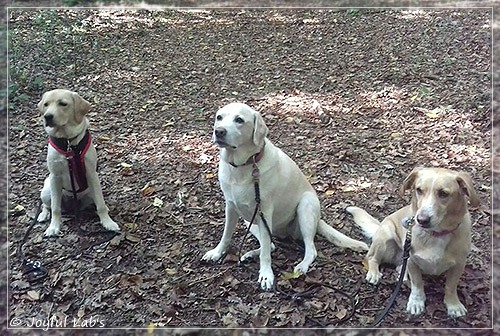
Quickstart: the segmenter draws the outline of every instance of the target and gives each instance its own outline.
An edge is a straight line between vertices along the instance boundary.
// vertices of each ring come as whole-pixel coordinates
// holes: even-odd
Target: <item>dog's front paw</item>
[[[412,315],[419,315],[423,313],[425,309],[425,297],[422,296],[418,294],[416,295],[415,296],[413,292],[410,295],[409,300],[407,304],[407,312]]]
[[[110,217],[109,219],[103,220],[101,223],[103,227],[107,230],[112,231],[120,231],[120,228],[116,222],[114,222]]]
[[[461,317],[466,315],[467,311],[467,310],[464,305],[460,302],[457,303],[459,304],[447,304],[446,303],[448,316],[452,318],[456,318]]]
[[[377,269],[375,270],[369,270],[366,275],[365,280],[374,285],[378,284],[378,283],[382,277],[382,273]]]
[[[274,290],[274,275],[272,269],[261,269],[259,272],[259,278],[258,280],[263,290],[268,291]]]
[[[224,256],[225,255],[225,251],[222,249],[218,247],[215,248],[205,253],[203,257],[202,256],[202,261],[217,262],[221,260]]]
[[[50,218],[50,210],[48,209],[44,206],[41,207],[43,207],[40,214],[38,215],[37,220],[37,221],[41,223],[42,222],[48,221]]]
[[[59,225],[55,225],[51,223],[47,229],[45,231],[44,235],[47,237],[58,236],[60,232],[60,230]]]

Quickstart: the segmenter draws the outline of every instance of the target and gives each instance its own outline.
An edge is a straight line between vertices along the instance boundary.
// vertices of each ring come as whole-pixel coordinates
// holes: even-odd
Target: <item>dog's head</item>
[[[57,136],[59,133],[66,134],[66,126],[73,127],[83,124],[85,115],[90,111],[90,103],[77,94],[78,93],[62,89],[56,89],[45,93],[44,93],[41,100],[38,104],[38,108],[42,114],[45,129],[49,135]]]
[[[260,113],[254,110],[247,105],[242,103],[230,103],[217,111],[215,119],[213,135],[213,140],[220,148],[224,148],[236,150],[241,147],[255,147],[260,150],[263,147],[265,139],[268,133],[268,129]]]
[[[469,199],[471,206],[475,207],[479,206],[479,199],[473,187],[472,181],[469,175],[464,172],[456,172],[451,170],[440,168],[415,168],[405,179],[401,188],[401,194],[407,190],[412,189],[412,199],[411,203],[416,221],[423,228],[438,232],[452,230],[463,221],[463,217],[467,211],[467,198]]]

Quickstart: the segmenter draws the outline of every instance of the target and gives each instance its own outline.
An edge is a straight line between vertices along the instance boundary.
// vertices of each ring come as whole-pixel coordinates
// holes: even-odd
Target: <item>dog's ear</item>
[[[402,186],[400,188],[400,195],[403,196],[406,191],[412,188],[420,170],[422,169],[421,167],[417,167],[412,170],[412,171],[405,179],[403,182]]]
[[[37,105],[37,106],[39,110],[39,111],[43,113],[44,111],[44,106],[43,106],[46,95],[46,94],[45,92],[42,96],[42,97],[40,101]]]
[[[75,120],[78,124],[82,122],[84,117],[89,111],[91,106],[89,102],[82,98],[78,93],[74,92],[73,91],[72,95],[74,103],[75,119]]]
[[[477,207],[480,205],[480,201],[473,186],[473,183],[471,178],[469,174],[465,172],[459,172],[456,179],[461,191],[470,198],[469,199],[469,200],[472,207]]]
[[[255,111],[254,116],[254,126],[253,137],[253,141],[256,146],[260,148],[264,145],[264,140],[268,133],[268,127],[267,127],[261,114]]]

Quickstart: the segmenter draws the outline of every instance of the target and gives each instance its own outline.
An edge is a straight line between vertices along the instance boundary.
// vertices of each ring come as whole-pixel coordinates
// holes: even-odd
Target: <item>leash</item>
[[[22,261],[21,268],[22,272],[22,276],[26,278],[30,283],[36,283],[44,279],[48,274],[47,269],[42,265],[41,261],[37,260],[32,260],[25,257],[23,250],[23,246],[27,240],[30,233],[37,222],[37,219],[41,212],[42,201],[40,200],[38,207],[32,222],[26,231],[22,239],[17,247],[16,256]]]
[[[247,237],[251,227],[253,224],[257,214],[260,210],[260,216],[263,223],[269,235],[271,240],[271,244],[273,243],[271,231],[266,220],[261,208],[260,187],[260,172],[257,165],[257,161],[256,157],[261,153],[257,153],[259,154],[253,155],[252,170],[252,176],[254,184],[255,195],[255,199],[256,205],[250,222],[246,230],[238,252],[238,259],[240,263],[242,249]]]
[[[394,304],[397,296],[401,288],[404,278],[406,270],[407,262],[409,258],[410,248],[411,250],[412,229],[414,222],[414,217],[410,217],[403,220],[403,225],[407,230],[403,250],[403,254],[402,258],[403,260],[400,275],[396,287],[393,292],[391,297],[388,302],[385,308],[380,314],[377,318],[369,327],[378,327]]]

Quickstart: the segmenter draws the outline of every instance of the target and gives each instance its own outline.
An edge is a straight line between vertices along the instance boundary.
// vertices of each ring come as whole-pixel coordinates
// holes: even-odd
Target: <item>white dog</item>
[[[63,206],[76,195],[82,207],[94,202],[103,227],[109,230],[120,231],[119,226],[108,216],[108,209],[104,201],[100,184],[96,170],[97,160],[97,154],[88,131],[89,121],[85,116],[90,108],[90,103],[81,97],[76,92],[60,89],[45,92],[37,106],[43,115],[45,129],[49,136],[49,141],[47,157],[49,176],[45,179],[43,188],[41,192],[42,210],[38,218],[39,222],[47,221],[50,217],[51,221],[45,232],[45,236],[59,235],[61,222],[61,213]],[[70,165],[72,171],[70,175]]]
[[[273,235],[281,237],[288,236],[303,240],[305,248],[305,258],[295,267],[294,272],[306,273],[317,255],[314,243],[314,236],[318,233],[337,245],[359,251],[365,251],[369,249],[365,243],[348,237],[326,224],[320,217],[320,203],[315,191],[295,163],[283,152],[267,139],[268,129],[261,115],[247,105],[240,103],[232,103],[217,111],[212,140],[221,148],[219,167],[219,180],[225,199],[225,226],[222,238],[217,247],[207,252],[201,259],[207,261],[218,261],[224,256],[229,246],[239,215],[249,222],[256,206],[254,186],[252,175],[254,160],[258,168],[262,211]],[[264,290],[271,290],[274,285],[274,276],[271,266],[271,238],[261,219],[257,215],[255,224],[251,226],[251,232],[259,241],[261,247],[242,256],[242,260],[259,255],[260,260],[259,283]]]

